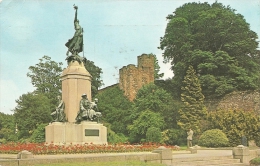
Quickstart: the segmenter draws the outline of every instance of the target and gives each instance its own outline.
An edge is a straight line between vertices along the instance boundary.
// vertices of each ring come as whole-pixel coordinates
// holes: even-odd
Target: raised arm
[[[74,5],[74,9],[76,10],[75,15],[74,23],[75,22],[77,21],[77,11],[78,7]]]

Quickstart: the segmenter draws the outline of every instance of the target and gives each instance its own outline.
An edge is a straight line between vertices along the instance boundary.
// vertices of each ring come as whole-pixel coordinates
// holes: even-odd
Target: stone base
[[[17,156],[17,159],[29,159],[33,158],[33,154],[30,152],[26,150],[19,152]]]
[[[56,145],[81,144],[89,143],[98,144],[107,144],[107,128],[102,124],[95,122],[84,121],[79,124],[72,123],[68,123],[54,122],[45,127],[45,140],[47,144],[51,144],[51,143]]]
[[[240,162],[243,163],[249,163],[249,148],[242,145],[238,145],[237,147],[234,147],[232,152],[233,154],[233,158],[236,159],[240,159]]]

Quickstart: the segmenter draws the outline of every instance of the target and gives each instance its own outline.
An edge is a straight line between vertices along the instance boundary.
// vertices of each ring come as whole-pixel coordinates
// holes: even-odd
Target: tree
[[[0,142],[4,143],[6,141],[16,141],[15,130],[14,116],[12,115],[5,114],[0,112]]]
[[[187,130],[191,127],[193,129],[195,133],[201,133],[202,127],[204,124],[200,123],[206,118],[206,108],[204,104],[204,96],[201,92],[201,89],[199,80],[196,75],[195,71],[192,66],[189,66],[187,73],[183,81],[183,85],[181,88],[182,91],[181,96],[181,101],[182,101],[184,105],[179,111],[179,119],[178,124],[182,129]]]
[[[132,124],[127,127],[129,131],[130,135],[130,142],[139,142],[146,139],[146,134],[148,129],[152,127],[157,128],[161,130],[164,128],[165,123],[162,116],[161,117],[160,113],[155,113],[149,110],[146,110],[141,113],[136,120],[133,121],[133,124]]]
[[[162,141],[162,134],[160,129],[155,127],[151,127],[147,129],[146,136],[146,142],[148,142],[161,143]]]
[[[54,108],[58,101],[57,100],[57,96],[60,95],[61,89],[61,83],[60,78],[62,70],[62,64],[61,62],[57,63],[57,62],[51,60],[51,57],[45,56],[44,56],[40,59],[40,62],[34,66],[30,66],[29,68],[30,72],[27,73],[27,76],[31,78],[32,85],[36,88],[35,92],[39,94],[41,93],[46,95],[51,101],[52,107]]]
[[[14,114],[15,122],[17,125],[19,132],[19,137],[22,138],[28,138],[33,131],[37,128],[37,125],[44,123],[49,123],[51,120],[51,114],[50,116],[51,111],[51,107],[50,103],[51,103],[50,99],[43,94],[41,93],[36,93],[32,92],[34,93],[29,93],[21,95],[18,100],[16,100],[17,105],[14,110]]]
[[[256,33],[250,30],[250,27],[241,14],[236,14],[234,9],[231,9],[230,6],[225,7],[220,3],[216,2],[211,5],[207,3],[188,3],[176,9],[174,13],[167,16],[168,22],[164,37],[161,38],[159,48],[164,51],[163,56],[166,62],[170,61],[172,65],[172,69],[174,73],[173,83],[180,89],[181,83],[185,75],[185,72],[190,64],[192,65],[198,74],[201,81],[202,90],[208,99],[212,94],[216,94],[211,97],[220,97],[234,90],[250,90],[259,88],[259,60],[260,56],[257,50],[258,44],[256,40],[258,38]],[[231,65],[227,65],[230,61]]]
[[[134,98],[134,103],[132,113],[130,117],[131,117],[132,121],[136,119],[143,111],[148,110],[152,111],[156,113],[160,113],[166,123],[168,128],[172,128],[172,127],[176,126],[176,114],[179,106],[178,102],[174,101],[169,93],[168,93],[163,89],[157,86],[153,83],[152,83],[145,85],[141,88],[138,90],[135,100]]]
[[[130,122],[129,121],[129,116],[130,116],[132,112],[131,110],[132,104],[124,95],[123,91],[119,89],[118,85],[113,87],[110,87],[100,92],[96,96],[97,99],[98,97],[98,108],[99,110],[102,114],[102,121],[109,123],[112,130],[118,134],[118,133],[122,133],[126,135],[128,134],[127,130],[127,126]]]
[[[90,73],[92,77],[91,86],[92,97],[94,97],[98,92],[98,88],[100,88],[103,84],[103,82],[101,78],[101,74],[103,73],[101,68],[100,68],[94,64],[94,62],[87,59],[85,59],[84,63],[86,70]]]
[[[150,56],[154,56],[154,79],[157,80],[163,77],[164,75],[164,73],[160,73],[159,75],[160,69],[160,67],[158,63],[158,59],[157,59],[156,55],[151,53],[151,54],[148,55]]]

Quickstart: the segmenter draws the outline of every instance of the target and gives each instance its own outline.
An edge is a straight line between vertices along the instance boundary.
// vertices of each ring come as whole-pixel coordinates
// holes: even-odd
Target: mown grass
[[[165,164],[155,163],[147,163],[140,161],[112,161],[108,162],[81,162],[65,163],[54,163],[40,164],[32,165],[35,166],[166,166]]]

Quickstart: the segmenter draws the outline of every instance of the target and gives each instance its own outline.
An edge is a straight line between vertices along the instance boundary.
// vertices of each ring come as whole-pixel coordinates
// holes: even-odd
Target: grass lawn
[[[187,146],[185,145],[181,145],[180,148],[180,150],[186,150],[187,148]]]
[[[41,164],[31,165],[34,166],[166,166],[165,164],[155,163],[147,163],[140,161],[113,161],[109,162],[81,162],[65,163],[53,163]]]

